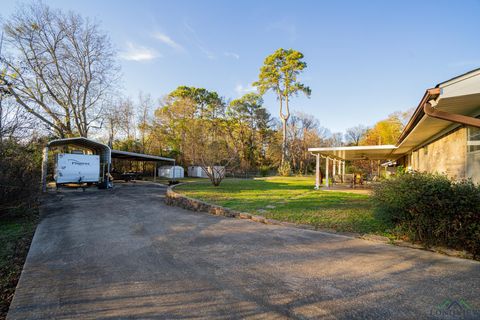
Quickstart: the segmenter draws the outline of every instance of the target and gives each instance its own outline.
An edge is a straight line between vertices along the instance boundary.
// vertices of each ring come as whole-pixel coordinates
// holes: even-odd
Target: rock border
[[[426,247],[406,241],[400,240],[393,240],[384,236],[372,234],[364,234],[340,232],[333,229],[317,228],[311,225],[299,224],[271,219],[245,212],[238,211],[205,202],[197,199],[191,198],[176,192],[172,189],[183,184],[182,183],[167,187],[165,198],[165,203],[170,206],[176,206],[191,211],[208,213],[214,215],[231,218],[246,219],[254,222],[272,225],[277,225],[333,234],[351,238],[356,238],[386,244],[434,252],[453,257],[474,260],[473,255],[467,252],[441,247]]]

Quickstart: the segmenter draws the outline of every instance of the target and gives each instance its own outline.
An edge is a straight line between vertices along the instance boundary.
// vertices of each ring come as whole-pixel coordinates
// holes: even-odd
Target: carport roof
[[[397,147],[393,145],[377,145],[373,146],[354,146],[332,147],[314,148],[310,148],[307,150],[315,154],[319,154],[333,158],[344,160],[389,160],[392,153]]]
[[[59,147],[68,145],[77,147],[84,148],[96,151],[100,156],[102,161],[109,163],[111,162],[111,150],[109,146],[95,141],[84,137],[74,137],[72,138],[68,138],[52,140],[47,143],[47,148],[54,147]]]
[[[104,162],[110,163],[112,158],[126,159],[138,161],[165,161],[174,162],[175,159],[151,155],[132,152],[109,149],[111,148],[109,146],[87,138],[83,137],[76,137],[72,138],[68,138],[60,139],[53,140],[47,143],[47,147],[59,147],[68,145],[77,147],[82,148],[90,149],[96,151],[101,157]]]
[[[140,161],[166,161],[173,162],[176,160],[175,159],[157,156],[145,154],[116,150],[111,150],[112,158],[126,159]]]

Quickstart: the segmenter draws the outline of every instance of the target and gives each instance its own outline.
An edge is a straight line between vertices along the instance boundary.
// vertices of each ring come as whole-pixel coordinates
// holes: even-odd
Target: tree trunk
[[[282,123],[282,135],[283,133],[282,142],[282,150],[281,165],[283,166],[286,160],[287,142],[287,119],[286,119],[282,117],[281,119]]]

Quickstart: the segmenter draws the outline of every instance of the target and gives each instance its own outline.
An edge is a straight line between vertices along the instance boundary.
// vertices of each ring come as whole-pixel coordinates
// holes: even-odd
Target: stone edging
[[[447,248],[437,247],[427,248],[420,245],[401,240],[393,240],[387,237],[371,234],[364,234],[340,232],[332,229],[327,229],[317,228],[311,225],[299,224],[289,222],[285,222],[273,219],[269,219],[262,216],[254,215],[245,212],[241,212],[223,207],[185,196],[172,190],[183,183],[175,185],[168,187],[166,192],[165,201],[167,205],[180,207],[191,211],[204,212],[214,215],[242,219],[248,219],[255,222],[273,225],[280,225],[290,227],[334,234],[352,238],[357,238],[365,240],[394,245],[398,246],[429,251],[460,258],[473,259],[472,255],[463,251],[460,251]]]

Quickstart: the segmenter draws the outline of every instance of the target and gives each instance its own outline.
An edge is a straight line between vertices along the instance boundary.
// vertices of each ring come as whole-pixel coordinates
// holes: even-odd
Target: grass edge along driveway
[[[174,190],[186,196],[239,211],[246,212],[268,218],[295,223],[312,225],[318,228],[327,228],[342,232],[353,232],[363,234],[377,234],[390,236],[387,226],[375,218],[369,196],[351,193],[320,190],[314,190],[314,177],[270,177],[268,178],[244,179],[224,179],[219,187],[215,187],[207,180],[201,180],[177,186]]]

